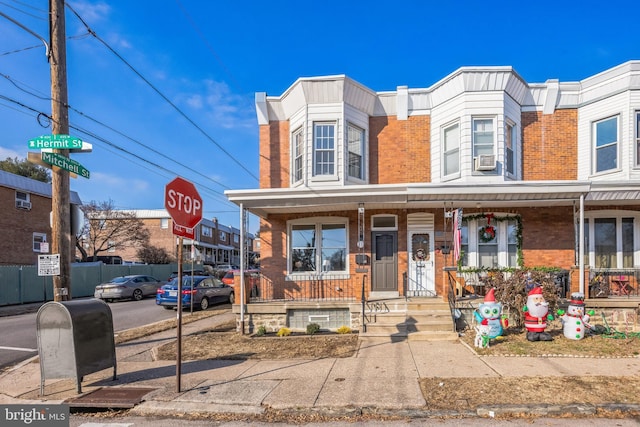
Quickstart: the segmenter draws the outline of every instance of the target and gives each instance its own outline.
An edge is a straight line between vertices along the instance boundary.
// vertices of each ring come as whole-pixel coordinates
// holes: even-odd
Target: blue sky
[[[528,83],[541,83],[549,79],[578,81],[628,61],[640,59],[640,32],[636,29],[640,5],[634,1],[584,2],[440,1],[268,1],[141,0],[87,1],[68,2],[98,37],[92,36],[71,9],[66,8],[68,87],[71,134],[93,144],[93,152],[71,156],[91,172],[91,179],[71,179],[71,187],[86,202],[112,200],[118,209],[162,209],[165,185],[177,175],[194,182],[204,201],[204,217],[239,227],[239,210],[223,196],[224,190],[258,188],[258,129],[253,102],[256,91],[279,96],[299,77],[345,74],[375,91],[395,90],[398,85],[427,88],[462,66],[512,66]],[[0,157],[27,158],[27,140],[50,132],[34,110],[50,115],[50,72],[43,45],[36,37],[0,15]],[[48,40],[47,0],[2,0],[0,11]],[[249,230],[258,231],[258,219],[251,217]]]

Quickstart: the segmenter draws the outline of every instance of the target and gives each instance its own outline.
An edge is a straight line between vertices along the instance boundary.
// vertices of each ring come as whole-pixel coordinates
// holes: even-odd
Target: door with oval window
[[[408,245],[409,250],[408,263],[408,271],[407,296],[418,296],[429,297],[436,296],[434,278],[434,270],[433,239],[432,240],[433,231],[420,230],[410,231],[408,235],[409,240]]]

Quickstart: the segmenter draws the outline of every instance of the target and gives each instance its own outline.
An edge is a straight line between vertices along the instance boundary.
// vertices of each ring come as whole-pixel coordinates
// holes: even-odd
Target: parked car
[[[206,275],[205,271],[201,270],[183,270],[182,274],[191,276],[192,275],[196,275],[201,276]],[[169,282],[178,276],[178,271],[173,271],[170,275],[167,281],[168,282]]]
[[[184,275],[182,285],[182,303],[183,307],[189,307],[193,299],[193,306],[205,311],[211,304],[228,302],[234,304],[235,295],[233,287],[226,285],[219,279],[215,277],[201,275],[197,276],[193,276]],[[157,290],[156,297],[156,304],[162,306],[167,309],[172,309],[177,307],[178,278],[177,277]],[[194,286],[192,287],[192,278]]]
[[[117,299],[132,299],[137,301],[141,300],[146,296],[155,295],[157,291],[165,282],[159,280],[151,276],[143,275],[129,275],[125,276],[116,277],[107,282],[103,283],[95,287],[94,298],[101,299],[110,302]]]
[[[230,285],[234,285],[235,281],[235,276],[240,274],[240,269],[233,269],[235,270],[230,270],[225,273],[221,280],[225,284]],[[250,280],[252,283],[257,281],[257,279],[259,276],[259,270],[245,270],[245,280]]]

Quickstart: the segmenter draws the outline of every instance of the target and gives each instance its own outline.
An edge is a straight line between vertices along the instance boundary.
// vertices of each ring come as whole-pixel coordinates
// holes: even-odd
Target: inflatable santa
[[[527,340],[532,341],[551,341],[553,339],[549,333],[545,332],[547,325],[547,320],[552,320],[553,316],[548,313],[548,302],[544,299],[541,286],[536,286],[528,294],[527,302],[523,310],[525,314],[524,324],[527,331]]]
[[[590,315],[585,313],[584,293],[572,293],[570,301],[566,312],[559,312],[561,315],[560,319],[563,326],[563,333],[566,338],[574,340],[579,340],[583,338],[587,329],[591,329],[591,325],[589,323]]]
[[[494,339],[501,336],[503,332],[503,327],[508,327],[508,320],[502,316],[502,305],[500,302],[496,302],[495,297],[495,289],[491,288],[485,296],[483,303],[479,304],[478,308],[474,312],[475,320],[480,324],[489,326],[488,335],[489,339]]]

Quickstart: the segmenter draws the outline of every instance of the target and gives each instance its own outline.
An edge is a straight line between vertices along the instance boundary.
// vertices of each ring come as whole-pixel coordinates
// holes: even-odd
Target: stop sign
[[[165,207],[175,224],[185,228],[192,229],[201,221],[203,204],[200,196],[194,185],[190,182],[180,177],[177,177],[165,186]]]

